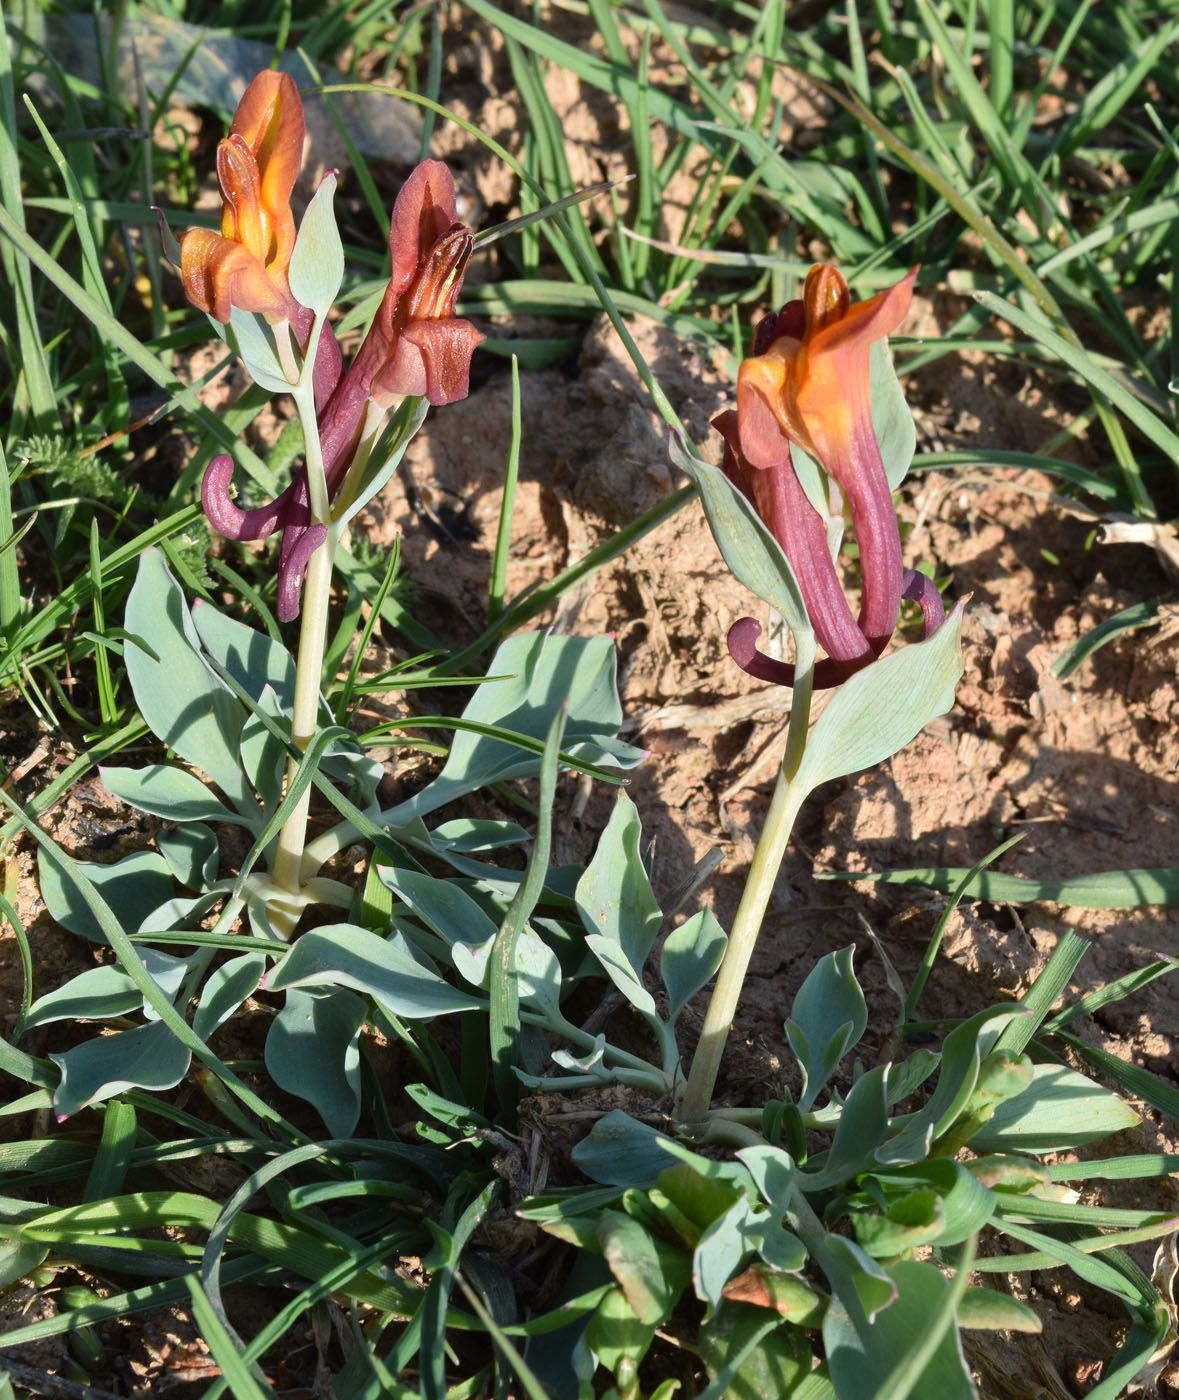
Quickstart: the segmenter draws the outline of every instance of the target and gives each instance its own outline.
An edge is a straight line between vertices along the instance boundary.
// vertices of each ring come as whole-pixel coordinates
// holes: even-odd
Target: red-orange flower
[[[754,355],[741,363],[738,379],[738,409],[713,420],[726,442],[724,471],[752,502],[781,545],[797,577],[816,637],[830,658],[816,669],[815,685],[834,685],[881,654],[895,628],[902,595],[922,604],[927,633],[942,620],[941,601],[928,578],[903,572],[899,529],[871,415],[869,357],[872,344],[893,332],[908,312],[916,269],[892,288],[867,301],[852,305],[844,278],[832,267],[818,264],[807,276],[803,298],[762,319],[754,334]],[[860,616],[853,617],[828,551],[825,524],[799,483],[791,457],[792,444],[816,460],[847,498],[860,557],[862,588]],[[753,619],[741,619],[729,633],[730,650],[742,668],[765,679],[791,685],[794,670],[755,651],[759,626]]]
[[[444,163],[429,159],[416,166],[394,203],[389,239],[393,274],[371,327],[348,370],[339,377],[325,403],[316,405],[328,499],[334,500],[351,464],[370,400],[386,407],[402,396],[425,396],[432,405],[446,404],[467,396],[471,354],[484,337],[471,323],[453,315],[473,241],[471,230],[457,219],[453,177]],[[327,533],[324,524],[312,524],[305,466],[275,502],[244,511],[230,497],[233,461],[223,454],[212,459],[202,485],[202,501],[209,520],[220,533],[232,539],[257,539],[281,529],[277,614],[282,622],[296,617],[302,580],[308,561]]]
[[[453,315],[473,243],[472,232],[457,217],[453,176],[442,162],[427,159],[417,166],[397,196],[392,215],[389,240],[392,276],[368,334],[357,356],[358,374],[377,401],[389,401],[408,395],[424,395],[436,406],[466,397],[471,354],[484,337],[470,322]]]
[[[202,228],[190,229],[181,239],[181,274],[188,300],[224,324],[229,321],[231,307],[262,314],[274,321],[310,322],[309,314],[295,302],[288,287],[287,272],[295,239],[295,224],[289,200],[301,164],[304,136],[304,116],[298,89],[290,76],[265,69],[252,80],[238,107],[229,135],[217,146],[217,175],[222,197],[221,233]]]

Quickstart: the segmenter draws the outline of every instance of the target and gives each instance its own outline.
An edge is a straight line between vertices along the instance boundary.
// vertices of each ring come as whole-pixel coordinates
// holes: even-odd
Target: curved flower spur
[[[467,396],[471,355],[484,337],[471,323],[453,315],[474,235],[456,216],[453,176],[443,163],[429,159],[415,168],[394,203],[389,238],[393,274],[366,338],[317,415],[327,499],[335,515],[351,503],[351,491],[342,490],[353,465],[362,466],[361,445],[371,446],[390,409],[406,396],[421,396],[437,407]],[[326,523],[313,523],[306,464],[275,502],[244,511],[229,497],[233,461],[224,453],[211,461],[202,484],[202,503],[211,524],[228,539],[251,540],[282,531],[276,610],[280,622],[298,616],[300,584],[310,557],[326,536]]]
[[[696,483],[717,544],[736,577],[783,616],[794,636],[795,662],[789,665],[758,652],[759,623],[742,618],[728,631],[729,652],[742,668],[757,678],[793,688],[782,761],[687,1079],[678,1094],[676,1120],[707,1131],[709,1105],[744,980],[797,814],[811,791],[826,782],[884,761],[905,746],[929,720],[949,708],[961,669],[959,638],[961,602],[948,622],[933,580],[902,568],[901,540],[891,492],[910,463],[916,435],[903,393],[880,342],[896,329],[909,309],[916,272],[869,300],[852,305],[843,276],[823,264],[810,269],[803,295],[757,325],[752,356],[739,367],[737,406],[712,420],[726,443],[721,470],[696,458],[682,442],[673,442],[672,456]],[[862,585],[859,612],[854,615],[836,569],[846,500],[859,553]],[[904,596],[922,607],[926,641],[884,657]],[[810,709],[814,688],[837,688],[813,726]],[[819,645],[828,655],[815,663]]]
[[[236,348],[251,376],[263,389],[292,395],[303,431],[305,459],[285,491],[268,504],[245,510],[231,498],[233,460],[227,453],[212,458],[202,482],[202,504],[211,525],[227,538],[253,541],[280,531],[276,610],[280,622],[302,615],[291,714],[291,744],[305,755],[318,732],[320,690],[335,552],[347,521],[382,485],[430,406],[450,403],[467,396],[471,356],[484,337],[470,322],[454,316],[462,280],[473,246],[473,233],[457,218],[453,176],[441,162],[426,159],[411,173],[393,205],[389,238],[391,277],[368,332],[346,370],[328,318],[344,273],[343,249],[332,208],[336,173],[325,175],[296,232],[290,199],[302,155],[305,122],[299,92],[288,76],[263,71],[250,83],[216,157],[222,205],[221,230],[191,229],[174,251],[189,300],[213,318],[221,335]],[[310,788],[305,786],[293,804],[268,856],[270,874],[251,873],[243,888],[271,931],[289,938],[305,906],[323,893],[314,862],[304,862]],[[295,784],[299,764],[292,755],[287,766],[288,794]],[[385,433],[386,419],[405,400],[407,406]]]
[[[819,264],[810,270],[802,298],[765,317],[756,327],[752,357],[740,364],[737,407],[712,420],[726,442],[722,470],[753,506],[782,549],[795,574],[816,639],[828,655],[814,667],[814,688],[834,687],[882,654],[895,629],[903,596],[921,604],[927,637],[945,618],[940,596],[928,576],[902,569],[899,530],[872,414],[870,348],[896,330],[908,311],[917,270],[868,301],[852,305],[844,277],[835,268]],[[753,618],[742,618],[730,630],[727,643],[734,660],[752,676],[778,684],[793,686],[796,668],[756,650],[761,627]],[[838,541],[845,498],[859,552],[863,588],[859,615],[854,617],[838,576],[828,527]],[[804,487],[791,452],[803,452],[819,468],[828,508],[822,513]]]
[[[202,484],[202,503],[210,524],[228,539],[253,541],[281,531],[276,610],[280,622],[293,620],[299,613],[301,583],[311,556],[326,538],[330,522],[351,504],[358,477],[389,412],[405,397],[424,397],[432,405],[448,404],[467,395],[471,355],[484,336],[454,311],[474,236],[457,217],[453,178],[443,163],[428,159],[414,170],[394,202],[389,238],[393,274],[367,336],[346,372],[327,315],[301,303],[290,289],[291,263],[298,255],[290,197],[302,156],[304,122],[301,100],[291,77],[267,71],[255,76],[239,105],[229,133],[218,147],[217,170],[222,199],[221,233],[197,227],[183,235],[179,251],[181,274],[188,300],[242,338],[241,312],[263,317],[271,330],[275,352],[289,383],[263,386],[294,390],[300,370],[285,354],[292,332],[302,357],[310,352],[313,332],[318,332],[312,376],[315,424],[321,457],[324,501],[313,511],[313,485],[305,462],[285,491],[270,503],[246,511],[231,499],[232,459],[224,453],[211,460]],[[260,383],[258,368],[243,344],[243,357]],[[334,190],[334,174],[326,177],[320,196]]]

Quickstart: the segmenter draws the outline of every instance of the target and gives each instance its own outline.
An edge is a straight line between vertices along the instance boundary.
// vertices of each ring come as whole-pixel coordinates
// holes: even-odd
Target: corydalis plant
[[[915,272],[870,301],[852,305],[843,277],[833,268],[817,265],[808,275],[803,296],[757,326],[753,355],[739,367],[737,408],[714,420],[726,443],[721,472],[676,447],[676,458],[697,484],[721,552],[736,575],[783,616],[794,637],[795,659],[791,665],[766,656],[755,648],[760,626],[752,617],[739,620],[728,633],[729,651],[747,673],[794,689],[782,764],[677,1112],[681,1123],[704,1121],[744,979],[795,819],[808,794],[823,782],[881,763],[907,744],[929,720],[949,707],[961,668],[958,641],[960,607],[948,623],[932,580],[902,569],[900,533],[890,494],[911,460],[916,434],[882,341],[901,323],[910,303]],[[859,550],[863,589],[858,617],[853,614],[835,569],[846,498]],[[922,605],[927,641],[884,658],[904,595]],[[815,687],[840,688],[813,727],[809,724]]]
[[[243,542],[282,532],[276,612],[282,622],[298,616],[300,586],[311,556],[324,542],[332,519],[352,504],[350,469],[362,468],[391,408],[407,396],[425,397],[432,406],[450,403],[467,396],[471,354],[484,337],[471,323],[453,314],[473,242],[472,232],[457,218],[453,178],[443,163],[427,159],[414,170],[395,201],[389,235],[392,275],[379,309],[350,367],[345,371],[329,324],[322,318],[314,369],[315,418],[322,464],[324,500],[316,512],[306,463],[281,495],[266,505],[243,511],[230,496],[233,462],[225,453],[212,459],[202,484],[202,503],[212,526],[228,538]],[[289,325],[303,354],[307,355],[314,316],[290,291],[289,272],[294,246],[294,221],[289,201],[302,153],[304,123],[301,102],[291,78],[266,71],[254,79],[238,107],[230,133],[218,147],[217,170],[223,202],[222,231],[191,229],[181,241],[181,271],[188,299],[223,324],[232,324],[234,310],[262,315],[273,328],[280,361]]]
[[[755,329],[754,355],[741,363],[738,381],[738,408],[720,414],[713,423],[725,440],[723,471],[750,501],[783,550],[794,571],[816,639],[828,656],[814,668],[814,688],[835,686],[882,654],[895,629],[902,595],[921,603],[927,637],[945,618],[940,598],[927,576],[902,569],[900,537],[890,489],[873,422],[870,395],[870,348],[896,330],[909,309],[916,270],[890,289],[865,302],[852,305],[844,277],[832,267],[817,264],[808,275],[803,296],[764,318]],[[847,500],[860,558],[863,593],[858,617],[853,615],[833,561],[829,523],[842,515],[842,498]],[[728,636],[729,650],[741,668],[758,678],[787,686],[794,684],[795,667],[761,654],[755,646],[761,627],[752,617],[735,622]],[[807,496],[792,460],[792,448],[806,453],[825,473],[829,501],[825,517]]]
[[[229,539],[255,540],[280,532],[276,611],[280,622],[302,615],[291,720],[291,743],[305,754],[318,732],[320,686],[335,551],[347,520],[380,488],[430,405],[448,404],[467,395],[471,355],[484,336],[454,312],[473,242],[472,232],[457,218],[453,178],[441,162],[425,160],[413,172],[395,201],[390,228],[391,279],[370,328],[346,370],[328,318],[343,276],[343,249],[331,207],[336,172],[326,174],[295,235],[290,199],[302,154],[304,123],[301,100],[290,77],[265,71],[251,81],[216,157],[222,208],[221,230],[188,231],[176,251],[188,299],[212,317],[259,386],[292,395],[304,434],[305,460],[284,492],[266,505],[244,510],[230,496],[234,461],[224,453],[212,459],[202,482],[202,503],[212,526]],[[270,872],[248,880],[253,908],[263,910],[273,931],[288,937],[316,890],[317,863],[305,850],[310,789],[305,787],[293,804],[268,857]],[[408,399],[407,410],[384,432],[391,410]],[[298,766],[293,757],[288,767],[287,790],[294,786]]]

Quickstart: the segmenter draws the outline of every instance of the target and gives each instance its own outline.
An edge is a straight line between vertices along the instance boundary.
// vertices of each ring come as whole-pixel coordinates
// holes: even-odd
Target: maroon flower
[[[725,440],[723,471],[748,499],[783,550],[795,574],[817,641],[828,654],[813,672],[816,689],[837,685],[881,654],[894,631],[902,596],[920,602],[927,636],[945,617],[939,594],[926,575],[902,570],[899,530],[872,422],[869,398],[869,353],[871,344],[895,330],[908,308],[915,273],[868,302],[851,305],[843,277],[832,267],[816,266],[807,277],[805,296],[764,319],[755,330],[754,355],[740,365],[737,410],[724,412],[712,421]],[[860,555],[863,594],[858,617],[853,615],[830,552],[825,522],[804,492],[791,459],[791,443],[813,456],[847,497]],[[759,623],[744,617],[729,630],[728,646],[739,666],[760,679],[793,685],[794,668],[756,651]]]
[[[453,176],[443,163],[427,159],[414,170],[394,202],[389,240],[393,275],[361,349],[317,415],[329,501],[334,499],[350,467],[371,400],[384,409],[406,396],[425,396],[434,406],[453,402],[467,396],[471,355],[484,337],[471,323],[453,315],[473,241],[472,232],[456,218]],[[246,512],[229,499],[232,459],[220,455],[209,464],[202,486],[202,504],[211,523],[224,536],[238,540],[257,539],[282,530],[276,612],[282,622],[298,615],[301,584],[309,559],[326,537],[326,525],[312,524],[305,466],[276,501]]]

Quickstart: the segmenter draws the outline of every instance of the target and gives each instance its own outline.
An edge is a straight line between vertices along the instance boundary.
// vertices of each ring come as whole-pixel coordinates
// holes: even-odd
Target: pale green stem
[[[331,521],[320,438],[314,404],[311,359],[305,362],[301,379],[293,391],[304,434],[311,522],[328,526],[327,540],[311,555],[304,582],[291,737],[300,754],[304,753],[316,734],[334,558],[338,535]],[[278,834],[273,866],[274,883],[297,898],[301,892],[301,868],[312,789],[310,785]],[[301,912],[297,900],[284,906],[279,899],[271,911],[271,926],[280,937],[289,937]],[[287,769],[288,787],[298,767],[298,760],[290,758]]]
[[[336,538],[335,528],[329,528],[327,540],[312,554],[304,582],[291,737],[300,754],[306,751],[316,734]],[[310,784],[278,834],[272,875],[279,886],[297,896],[301,888],[300,875],[312,787]],[[288,760],[287,784],[292,783],[299,761],[292,757]],[[290,936],[275,928],[279,936]]]
[[[675,1112],[676,1122],[692,1126],[705,1120],[746,975],[798,811],[810,790],[805,784],[794,781],[805,747],[810,714],[815,647],[813,634],[808,633],[796,639],[796,679],[785,754],[768,811],[734,920],[687,1081]]]

